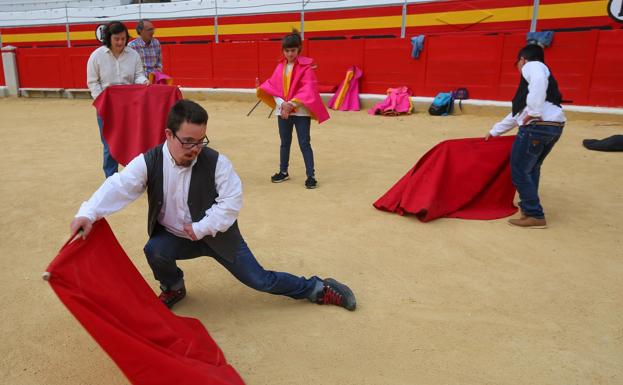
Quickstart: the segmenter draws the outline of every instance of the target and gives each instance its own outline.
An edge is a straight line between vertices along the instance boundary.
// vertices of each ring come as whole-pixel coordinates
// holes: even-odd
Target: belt
[[[532,125],[537,126],[549,126],[560,127],[560,128],[564,127],[565,123],[564,122],[546,121],[532,121],[527,124],[527,125],[532,126]]]

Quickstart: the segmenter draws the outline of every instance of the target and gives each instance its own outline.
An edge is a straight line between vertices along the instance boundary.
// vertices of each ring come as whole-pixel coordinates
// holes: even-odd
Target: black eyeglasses
[[[205,135],[203,140],[199,142],[185,142],[180,139],[176,134],[177,133],[173,133],[173,134],[178,140],[181,144],[183,149],[192,149],[196,146],[200,147],[198,148],[203,148],[208,146],[209,142],[209,140],[207,136],[206,137]]]

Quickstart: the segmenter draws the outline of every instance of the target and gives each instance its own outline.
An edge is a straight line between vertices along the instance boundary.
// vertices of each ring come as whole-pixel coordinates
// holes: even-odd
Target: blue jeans
[[[531,125],[521,126],[512,147],[510,161],[512,181],[516,188],[519,194],[520,201],[519,205],[524,215],[536,218],[543,219],[544,215],[543,209],[540,203],[538,192],[541,165],[560,137],[562,133],[562,127]]]
[[[229,262],[221,257],[204,241],[193,241],[175,236],[159,226],[145,246],[144,251],[155,278],[160,282],[162,290],[173,289],[179,289],[183,284],[183,272],[177,265],[176,261],[204,256],[211,256],[242,283],[256,290],[273,294],[282,295],[297,299],[308,299],[315,302],[323,287],[323,283],[321,279],[315,276],[308,279],[283,272],[277,272],[264,269],[257,261],[244,240],[240,242],[234,262]]]
[[[290,150],[292,139],[293,126],[296,129],[298,141],[304,160],[307,176],[312,178],[315,174],[314,169],[314,161],[310,135],[311,118],[307,116],[296,116],[292,115],[287,119],[283,119],[278,116],[278,125],[281,142],[280,151],[280,172],[285,173],[288,171]]]
[[[106,178],[112,175],[118,171],[118,162],[114,159],[110,153],[108,144],[106,142],[103,136],[103,121],[101,116],[97,115],[97,120],[99,128],[100,135],[103,146],[103,168]]]

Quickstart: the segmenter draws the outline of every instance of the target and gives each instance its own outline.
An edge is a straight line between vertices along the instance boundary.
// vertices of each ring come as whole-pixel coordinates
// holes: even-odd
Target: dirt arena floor
[[[546,231],[511,228],[504,219],[488,221],[441,219],[428,223],[375,210],[371,205],[430,148],[444,139],[481,136],[506,112],[469,109],[462,115],[431,118],[420,105],[415,115],[394,118],[372,117],[364,113],[333,112],[329,123],[313,126],[312,135],[319,189],[304,189],[304,167],[298,147],[293,143],[290,182],[272,185],[268,178],[277,171],[279,142],[275,118],[267,119],[268,109],[260,106],[251,117],[245,117],[252,101],[201,100],[209,112],[208,135],[214,148],[229,156],[244,183],[245,201],[240,217],[241,230],[258,259],[267,268],[301,274],[334,277],[351,285],[358,298],[356,312],[254,292],[239,283],[208,257],[183,262],[189,296],[174,309],[177,314],[199,318],[248,385],[331,384],[347,385],[550,384],[623,384],[623,153],[590,152],[580,145],[583,138],[599,138],[623,133],[623,122],[606,115],[573,115],[557,147],[543,165],[541,193],[550,227]],[[61,303],[40,275],[69,235],[69,223],[79,206],[102,183],[101,148],[94,112],[89,100],[34,99],[0,99],[0,212],[0,282],[3,310],[0,314],[0,383],[14,385],[127,384],[125,377]],[[155,291],[158,287],[141,251],[146,241],[146,196],[108,219],[129,256]]]

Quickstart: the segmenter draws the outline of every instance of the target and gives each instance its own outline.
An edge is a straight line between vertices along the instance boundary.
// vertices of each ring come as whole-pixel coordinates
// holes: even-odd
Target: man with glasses
[[[149,77],[149,74],[156,72],[162,72],[162,62],[160,42],[154,37],[155,29],[153,23],[147,19],[143,19],[137,23],[136,30],[139,36],[130,42],[128,46],[132,48],[138,52],[141,58],[144,68],[145,76]]]
[[[188,100],[180,100],[172,108],[167,119],[166,142],[134,158],[122,171],[108,178],[89,200],[83,203],[70,226],[72,233],[82,229],[84,238],[88,235],[94,221],[120,210],[136,199],[146,190],[148,194],[148,227],[149,239],[144,249],[149,264],[162,289],[159,299],[169,308],[186,296],[183,271],[177,266],[176,260],[211,256],[244,284],[259,291],[288,296],[295,299],[307,299],[318,304],[334,304],[353,311],[357,304],[351,289],[333,279],[305,278],[283,272],[267,271],[259,264],[245,242],[238,228],[237,217],[242,205],[242,184],[228,158],[207,146],[209,142],[206,133],[208,114],[200,105]]]

